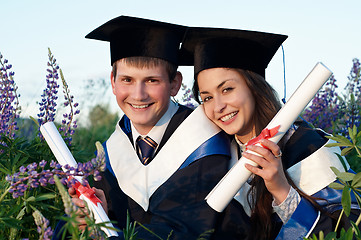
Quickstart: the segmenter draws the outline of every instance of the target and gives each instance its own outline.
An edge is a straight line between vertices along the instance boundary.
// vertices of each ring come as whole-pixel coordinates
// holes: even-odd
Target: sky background
[[[190,26],[217,27],[261,31],[289,35],[283,45],[285,54],[285,72],[287,87],[286,100],[290,97],[297,87],[318,62],[323,62],[334,74],[340,89],[346,85],[353,58],[361,58],[361,21],[360,17],[361,1],[357,0],[343,1],[306,0],[302,1],[279,1],[207,0],[166,1],[156,0],[70,0],[56,1],[34,0],[30,1],[22,0],[10,1],[0,0],[1,11],[0,52],[12,64],[22,108],[22,116],[34,116],[38,113],[36,102],[41,100],[40,96],[45,87],[48,47],[50,48],[62,70],[71,92],[77,101],[94,103],[95,99],[84,96],[84,87],[89,79],[110,81],[110,56],[108,43],[84,38],[86,34],[107,21],[118,16],[123,15],[145,18]],[[277,91],[282,99],[284,95],[282,52],[280,48],[266,70],[266,78]],[[183,74],[184,83],[191,87],[193,79],[193,67],[181,67],[180,70]],[[111,104],[112,109],[117,109],[112,92],[108,91],[101,100]]]

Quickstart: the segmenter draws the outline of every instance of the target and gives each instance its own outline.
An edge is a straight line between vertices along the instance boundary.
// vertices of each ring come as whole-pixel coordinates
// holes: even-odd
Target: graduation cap
[[[86,38],[106,41],[110,42],[111,64],[120,59],[128,57],[141,56],[159,58],[178,65],[178,53],[181,41],[183,39],[186,27],[184,26],[140,18],[125,16],[120,16],[107,22],[86,35]]]
[[[182,44],[180,54],[180,65],[189,66],[194,65],[194,72],[195,76],[201,71],[210,68],[222,67],[227,68],[239,68],[252,71],[257,73],[264,77],[267,66],[279,47],[288,36],[283,35],[252,31],[218,28],[211,28],[193,27],[188,30]]]

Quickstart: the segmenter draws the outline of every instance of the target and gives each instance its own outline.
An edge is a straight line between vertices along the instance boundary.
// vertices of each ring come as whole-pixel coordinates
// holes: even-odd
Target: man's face
[[[180,83],[177,82],[177,80],[169,81],[169,77],[165,67],[161,65],[155,67],[145,68],[138,68],[125,63],[121,61],[117,61],[117,67],[116,76],[111,75],[111,79],[112,89],[119,106],[125,114],[132,122],[134,126],[140,134],[147,134],[166,112],[169,104],[170,96],[174,96],[178,93]]]

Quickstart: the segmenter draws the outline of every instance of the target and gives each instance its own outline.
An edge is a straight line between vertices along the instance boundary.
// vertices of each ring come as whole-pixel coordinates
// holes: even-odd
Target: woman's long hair
[[[273,208],[272,205],[273,198],[272,194],[268,191],[262,178],[256,175],[255,175],[251,183],[251,187],[248,194],[250,196],[249,201],[250,206],[253,206],[251,216],[251,231],[250,238],[255,240],[266,239],[275,239],[272,235],[277,227],[272,219]],[[254,119],[256,130],[256,135],[259,135],[263,129],[264,129],[277,113],[281,107],[280,101],[276,92],[270,84],[261,76],[253,72],[239,69],[236,69],[244,78],[255,99],[255,110]],[[298,189],[289,176],[285,168],[282,167],[289,184],[303,197],[312,203],[318,210],[323,211],[322,207],[315,201],[317,199],[306,194],[299,189]],[[282,138],[278,144],[282,149],[287,140]]]
[[[251,228],[250,239],[255,239],[259,240],[264,239],[272,239],[276,236],[272,236],[275,232],[276,227],[274,221],[272,221],[273,208],[272,205],[273,197],[266,187],[263,178],[255,175],[251,182],[251,187],[248,193],[248,200],[252,210],[251,215]],[[253,120],[255,124],[256,135],[259,135],[261,132],[273,118],[282,107],[276,92],[270,84],[260,75],[249,70],[233,69],[239,73],[244,79],[248,87],[252,93],[255,100],[255,111]],[[316,202],[314,198],[307,195],[298,189],[288,175],[285,168],[283,169],[289,184],[298,191],[300,195],[310,201],[318,210],[323,210]],[[197,102],[199,102],[199,88],[196,80],[193,86],[193,94]],[[283,138],[279,143],[281,149],[284,144],[285,140]]]

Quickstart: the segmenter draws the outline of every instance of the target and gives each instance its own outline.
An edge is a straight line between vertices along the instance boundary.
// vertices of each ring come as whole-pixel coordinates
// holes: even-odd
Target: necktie
[[[139,153],[138,148],[139,150],[140,148],[141,155],[140,159],[143,164],[146,165],[151,161],[155,148],[156,150],[157,144],[154,140],[147,136],[145,138],[139,137],[138,136],[137,143],[138,150],[137,148],[137,150]]]

